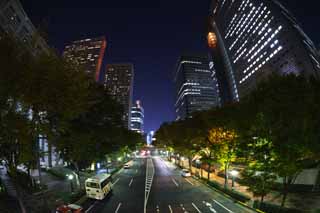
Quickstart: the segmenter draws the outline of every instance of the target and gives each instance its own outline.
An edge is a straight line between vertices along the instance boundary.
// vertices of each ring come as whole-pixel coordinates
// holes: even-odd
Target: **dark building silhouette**
[[[26,45],[27,49],[29,49],[31,53],[35,55],[41,53],[48,53],[49,48],[45,40],[40,36],[35,27],[30,20],[24,10],[19,0],[0,0],[0,37],[7,34],[8,35],[13,36],[19,40]]]
[[[109,64],[106,66],[105,79],[104,84],[107,89],[112,97],[119,103],[123,106],[124,113],[123,116],[123,121],[126,128],[130,129],[131,113],[132,100],[133,88],[134,68],[132,64]]]
[[[102,62],[107,44],[105,37],[99,37],[97,38],[89,38],[75,41],[71,42],[71,44],[65,46],[65,49],[63,54],[65,58],[83,67],[88,75],[91,75],[97,82],[99,81]]]
[[[215,54],[221,55],[225,74],[222,77],[223,85],[226,85],[225,92],[232,101],[238,101],[256,87],[257,83],[272,73],[291,74],[319,77],[320,66],[319,61],[319,57],[315,47],[312,42],[299,26],[297,22],[287,9],[282,6],[277,0],[235,0],[231,1],[225,0],[214,0],[212,3],[210,27],[211,31],[215,36],[217,41],[217,48]]]
[[[186,118],[191,116],[192,113],[198,111],[207,110],[213,107],[219,106],[220,104],[219,94],[217,82],[215,76],[215,72],[213,68],[213,62],[209,60],[208,55],[202,54],[186,54],[182,56],[178,61],[174,78],[176,92],[175,93],[176,96],[175,109],[177,117],[176,118],[177,120]]]

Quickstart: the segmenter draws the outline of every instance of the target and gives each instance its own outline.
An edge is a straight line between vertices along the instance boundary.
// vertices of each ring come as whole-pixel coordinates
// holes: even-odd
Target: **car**
[[[125,164],[123,168],[125,169],[129,169],[130,167],[130,165],[129,164]]]
[[[184,177],[191,177],[191,174],[189,170],[185,169],[184,168],[181,172],[181,176]]]
[[[84,213],[84,211],[82,207],[78,205],[74,204],[70,204],[68,205],[64,205],[60,206],[56,209],[56,213]]]

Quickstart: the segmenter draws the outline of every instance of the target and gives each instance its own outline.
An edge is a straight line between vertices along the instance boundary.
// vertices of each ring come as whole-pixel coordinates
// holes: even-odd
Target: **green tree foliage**
[[[179,121],[164,125],[155,133],[160,139],[157,144],[165,144],[177,150],[185,143],[187,147],[188,141],[195,141],[200,148],[198,154],[202,155],[202,160],[207,163],[218,162],[226,169],[231,163],[241,163],[246,166],[242,174],[243,181],[255,195],[263,197],[269,193],[276,179],[280,177],[283,181],[283,198],[282,205],[284,206],[288,190],[302,170],[312,164],[319,163],[320,117],[319,109],[320,105],[320,81],[312,78],[307,79],[301,76],[289,75],[285,76],[273,75],[258,85],[256,89],[238,103],[227,105],[221,108],[216,108],[206,111],[195,113],[193,117],[184,121]],[[218,141],[216,132],[233,132],[235,137],[229,140],[222,140],[218,143],[213,143]],[[189,134],[191,137],[185,137],[189,131],[194,131],[199,134]],[[187,123],[197,124],[188,130]],[[207,140],[193,140],[197,137],[207,138]],[[181,129],[187,129],[186,133]]]

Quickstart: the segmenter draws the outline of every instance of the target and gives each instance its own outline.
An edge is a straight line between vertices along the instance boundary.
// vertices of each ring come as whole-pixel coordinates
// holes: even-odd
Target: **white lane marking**
[[[120,209],[121,203],[119,203],[117,208],[115,212],[116,213],[118,213],[119,209]]]
[[[133,181],[133,178],[132,178],[129,184],[129,188],[130,187]]]
[[[217,213],[217,211],[213,208],[211,203],[204,201],[203,202],[208,208],[209,206],[209,210],[214,213]]]
[[[179,187],[179,185],[175,180],[173,177],[172,180],[177,187]]]
[[[213,201],[226,210],[230,213],[233,213],[233,211],[231,211],[231,210],[227,208],[219,202],[213,199]]]
[[[201,213],[201,212],[197,206],[193,203],[192,202],[192,206],[199,212],[197,213]]]
[[[119,180],[119,178],[117,178],[117,180],[111,185],[114,186]]]
[[[87,213],[96,205],[97,201],[96,201],[84,212]]]
[[[185,179],[186,181],[192,185],[195,185],[193,183],[186,178]]]
[[[170,212],[171,213],[173,213],[173,211],[170,205],[168,205]]]

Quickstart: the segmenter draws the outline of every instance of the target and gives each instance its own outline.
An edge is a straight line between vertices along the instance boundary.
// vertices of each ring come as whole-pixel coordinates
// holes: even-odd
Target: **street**
[[[90,206],[86,206],[86,212],[98,213],[107,212],[123,213],[132,212],[144,212],[144,206],[145,198],[147,201],[146,212],[151,213],[155,212],[174,213],[221,213],[236,213],[255,212],[238,204],[219,193],[214,191],[191,177],[186,179],[180,175],[180,170],[170,163],[158,157],[151,157],[148,164],[153,164],[147,166],[147,158],[138,158],[133,160],[131,168],[127,169],[122,169],[118,174],[114,176],[113,181],[114,186],[112,194],[110,194],[102,201],[91,201]],[[151,188],[146,183],[146,179],[151,174],[146,175],[146,171],[150,167],[154,172],[154,177],[151,178],[152,182]],[[150,190],[149,196],[146,191]]]

